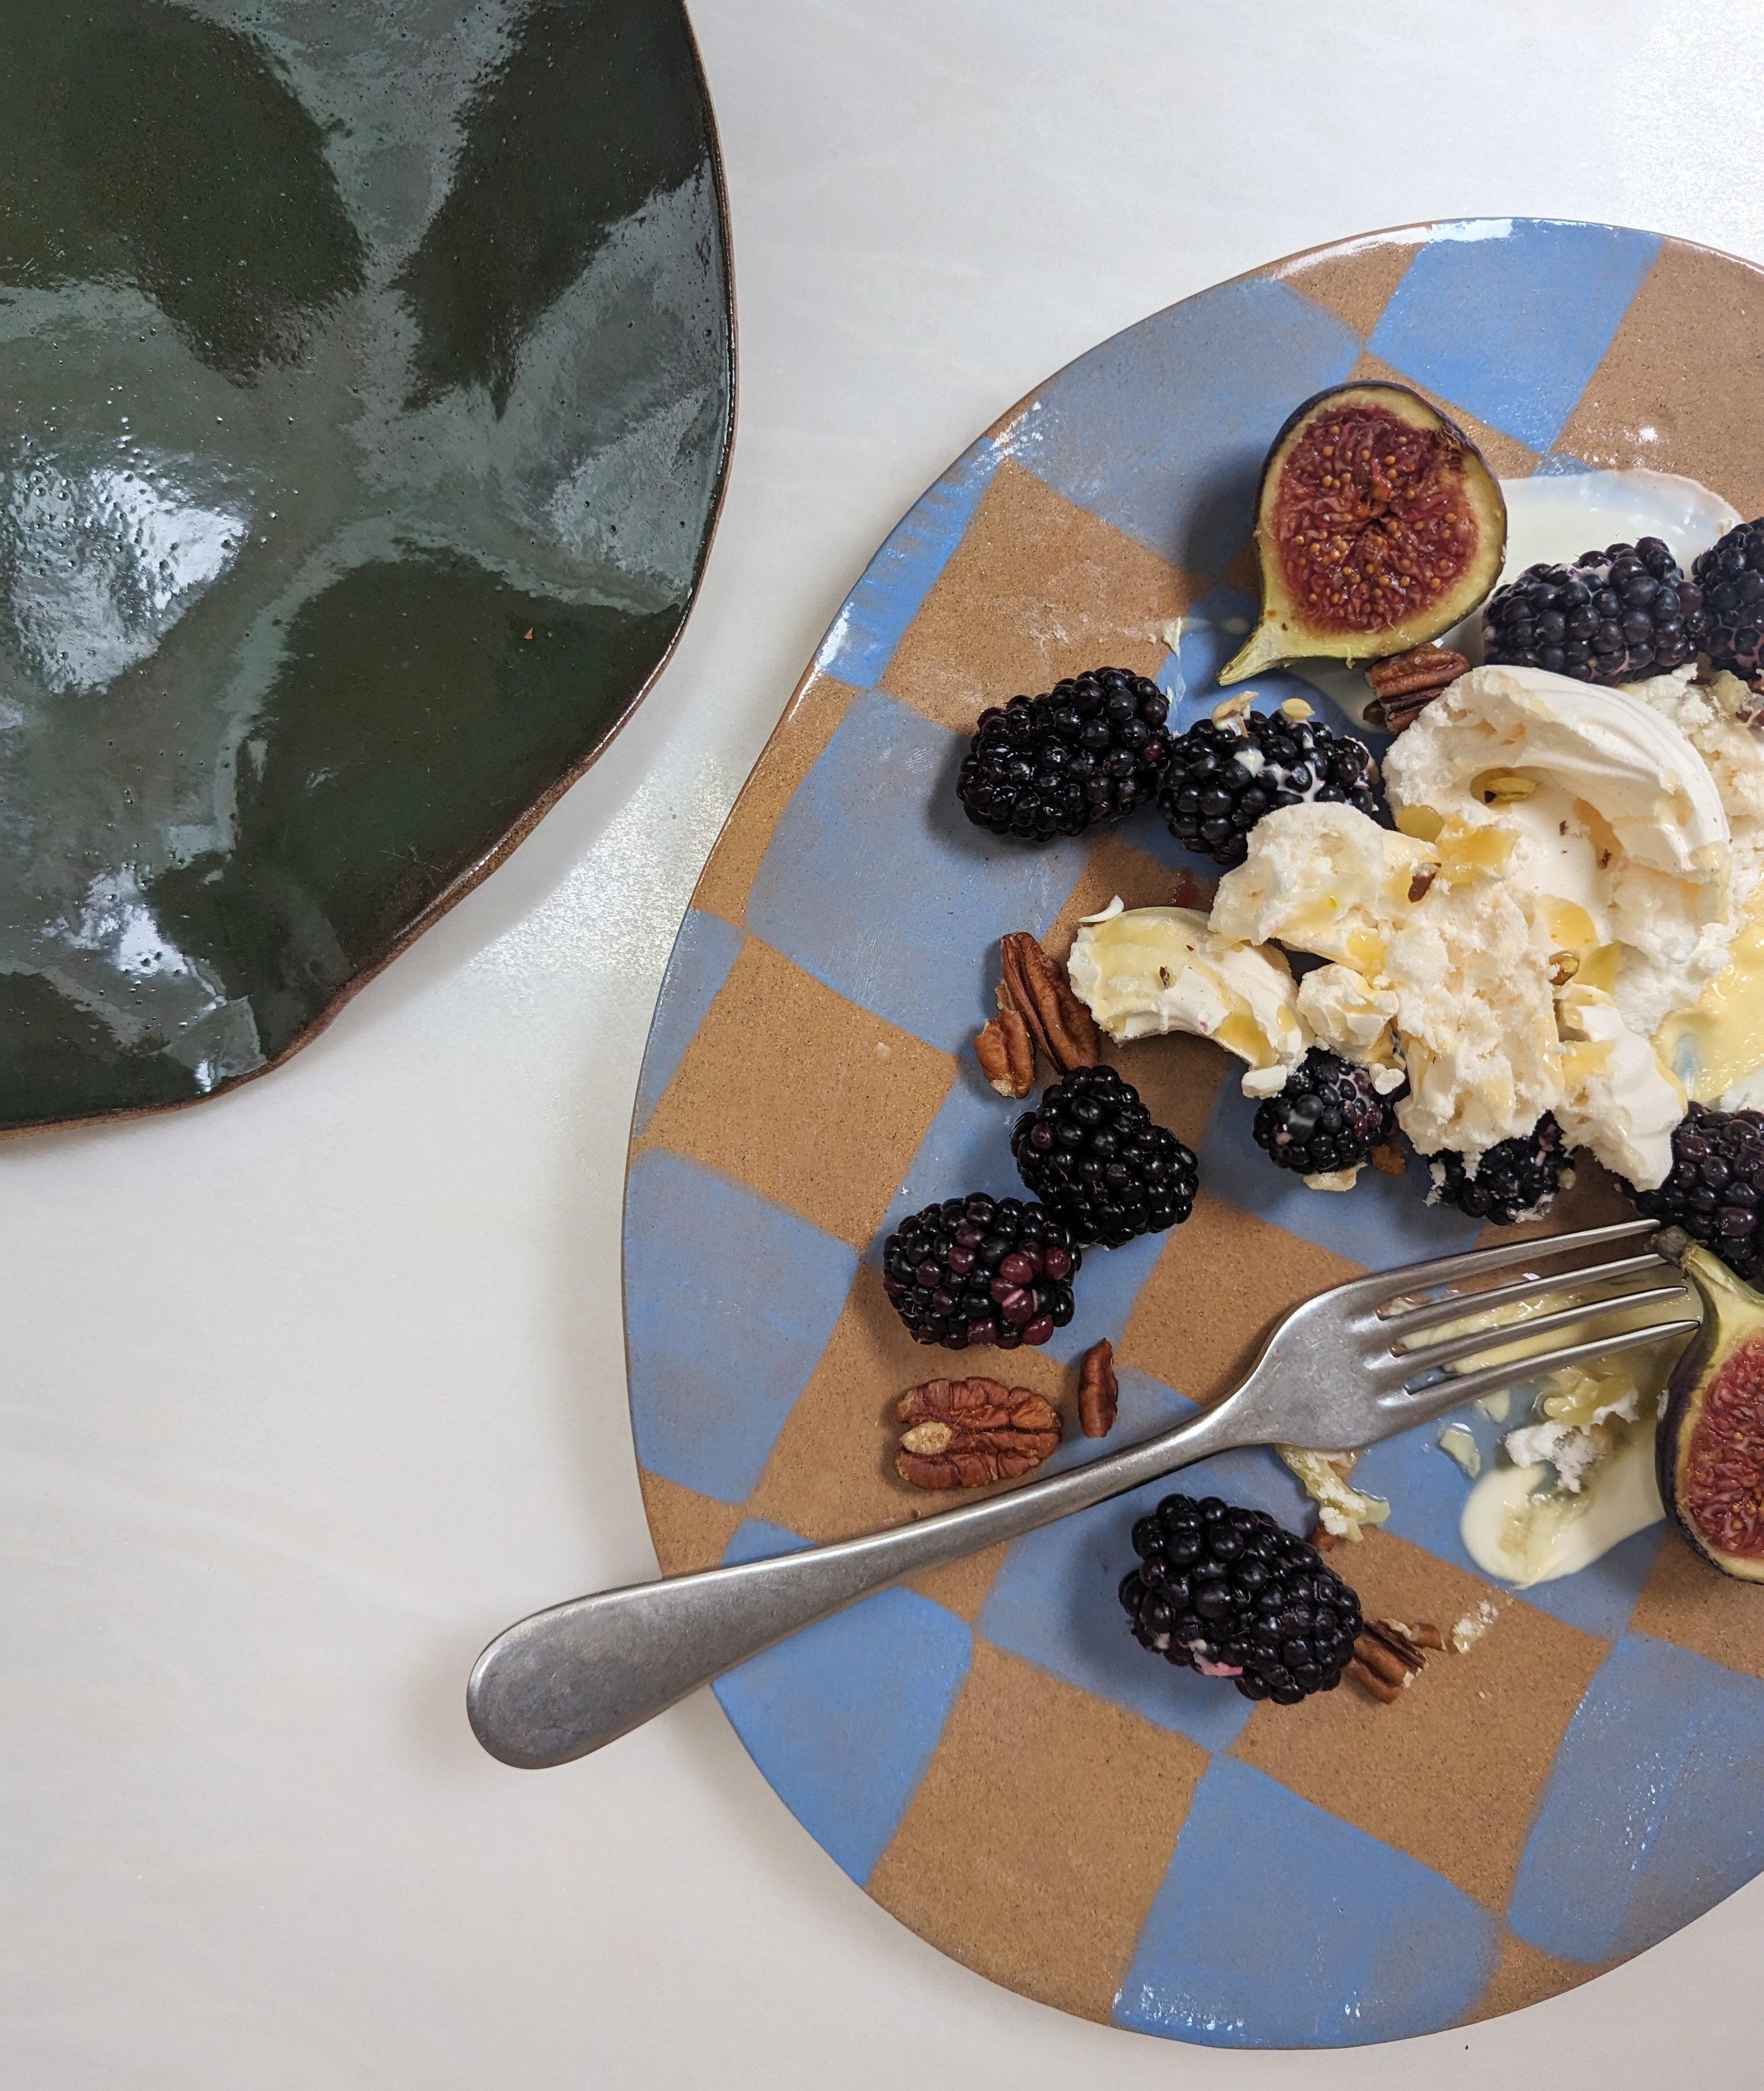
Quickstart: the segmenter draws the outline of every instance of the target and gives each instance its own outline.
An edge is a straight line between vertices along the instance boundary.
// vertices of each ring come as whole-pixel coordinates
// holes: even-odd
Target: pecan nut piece
[[[1111,1343],[1105,1338],[1086,1352],[1080,1362],[1078,1399],[1080,1428],[1084,1435],[1098,1439],[1107,1435],[1118,1416],[1119,1387]]]
[[[1016,1479],[1037,1468],[1055,1448],[1061,1435],[1059,1415],[1044,1398],[1024,1388],[1007,1388],[993,1379],[977,1378],[965,1381],[935,1380],[912,1388],[900,1397],[895,1414],[908,1427],[895,1456],[895,1471],[909,1485],[928,1490],[978,1487],[996,1481]]]
[[[1035,1047],[1023,1016],[1014,1007],[1001,1010],[999,1015],[990,1020],[973,1041],[976,1056],[990,1086],[1001,1095],[1020,1101],[1027,1097],[1034,1084]]]
[[[1364,672],[1374,696],[1366,709],[1369,720],[1395,735],[1404,731],[1444,688],[1469,670],[1469,662],[1462,654],[1430,644],[1371,664]]]
[[[1037,1048],[1059,1075],[1099,1064],[1102,1037],[1089,1011],[1072,990],[1063,967],[1050,958],[1032,933],[1015,932],[1001,939],[1000,1012],[1008,1008],[1020,1014]]]
[[[1365,1620],[1345,1673],[1381,1703],[1394,1703],[1426,1663],[1426,1653],[1422,1645],[1400,1623],[1390,1620]],[[1438,1628],[1428,1629],[1431,1639],[1438,1640]]]

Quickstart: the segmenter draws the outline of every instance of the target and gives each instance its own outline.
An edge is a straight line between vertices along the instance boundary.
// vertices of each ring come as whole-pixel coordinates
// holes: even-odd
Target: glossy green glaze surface
[[[261,1070],[310,1035],[349,992],[486,870],[614,731],[653,676],[685,617],[708,545],[729,445],[734,364],[722,203],[710,113],[679,0],[5,0],[0,21],[0,1129],[184,1102]]]

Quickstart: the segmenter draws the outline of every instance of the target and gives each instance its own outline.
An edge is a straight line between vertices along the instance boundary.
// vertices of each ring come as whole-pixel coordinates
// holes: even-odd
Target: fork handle
[[[478,1658],[467,1689],[468,1715],[478,1740],[491,1755],[516,1768],[543,1768],[586,1755],[662,1712],[701,1684],[871,1593],[1038,1528],[1262,1434],[1244,1429],[1236,1397],[1157,1437],[1039,1482],[862,1537],[582,1597],[530,1615],[499,1634]]]

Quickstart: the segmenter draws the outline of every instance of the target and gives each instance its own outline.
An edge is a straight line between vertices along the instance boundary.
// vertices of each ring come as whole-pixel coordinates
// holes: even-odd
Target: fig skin
[[[1764,1583],[1764,1515],[1760,1516],[1758,1552],[1740,1552],[1722,1545],[1699,1517],[1695,1495],[1698,1429],[1710,1421],[1709,1397],[1731,1365],[1758,1377],[1759,1392],[1750,1409],[1756,1417],[1757,1460],[1760,1494],[1764,1498],[1764,1299],[1710,1252],[1693,1243],[1682,1253],[1682,1269],[1701,1304],[1701,1327],[1684,1351],[1671,1373],[1655,1440],[1657,1477],[1662,1501],[1670,1519],[1694,1550],[1731,1578]]]
[[[1255,536],[1263,597],[1257,625],[1244,645],[1218,676],[1220,684],[1232,683],[1287,662],[1323,657],[1354,663],[1408,651],[1441,636],[1476,610],[1498,582],[1505,556],[1507,512],[1499,483],[1469,437],[1412,388],[1378,380],[1331,387],[1303,402],[1286,420],[1270,448],[1258,485]],[[1465,570],[1450,586],[1397,623],[1352,632],[1330,631],[1310,623],[1288,588],[1273,524],[1287,463],[1313,422],[1326,414],[1357,405],[1386,411],[1416,429],[1442,434],[1461,455],[1464,491],[1478,526],[1477,542]]]

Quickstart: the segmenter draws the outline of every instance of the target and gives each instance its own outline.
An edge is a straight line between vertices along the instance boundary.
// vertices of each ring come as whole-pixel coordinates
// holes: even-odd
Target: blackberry
[[[1119,1597],[1140,1644],[1175,1664],[1233,1677],[1237,1690],[1248,1698],[1291,1705],[1337,1685],[1363,1625],[1359,1599],[1309,1544],[1285,1530],[1265,1512],[1228,1506],[1217,1497],[1196,1501],[1179,1494],[1167,1498],[1132,1527],[1132,1542],[1141,1563],[1120,1584]]]
[[[1046,1343],[1055,1328],[1069,1324],[1075,1309],[1071,1281],[1082,1259],[1066,1227],[1040,1205],[975,1193],[929,1206],[906,1220],[883,1244],[883,1287],[916,1341],[954,1349],[994,1344],[1004,1349]]]
[[[1735,527],[1693,561],[1694,583],[1701,589],[1707,627],[1701,643],[1715,667],[1729,669],[1749,681],[1764,670],[1764,517]]]
[[[1152,682],[1127,670],[1105,667],[1059,681],[1047,695],[1013,696],[1006,706],[983,710],[958,777],[956,791],[971,821],[997,834],[1037,841],[1081,834],[1095,822],[1124,817],[1152,796],[1169,752],[1167,697]]]
[[[1467,1216],[1504,1226],[1543,1218],[1559,1190],[1571,1187],[1575,1179],[1569,1152],[1554,1115],[1546,1112],[1528,1134],[1500,1142],[1482,1154],[1474,1175],[1469,1173],[1464,1156],[1448,1151],[1427,1158],[1431,1181],[1426,1203],[1452,1205]]]
[[[1308,1176],[1351,1169],[1369,1160],[1374,1149],[1390,1136],[1395,1120],[1391,1106],[1375,1092],[1369,1073],[1322,1047],[1313,1047],[1288,1078],[1281,1091],[1257,1106],[1252,1135],[1276,1166]]]
[[[1248,832],[1266,812],[1310,800],[1345,803],[1388,826],[1375,761],[1365,744],[1308,718],[1296,718],[1281,712],[1244,714],[1199,722],[1174,742],[1158,795],[1158,806],[1171,833],[1185,847],[1229,869],[1244,861]]]
[[[1142,1235],[1164,1231],[1188,1218],[1199,1181],[1195,1153],[1167,1130],[1154,1124],[1136,1091],[1109,1066],[1074,1070],[1045,1091],[1039,1107],[1019,1117],[1011,1135],[1011,1150],[1024,1185],[1080,1244],[1118,1247]]]
[[[1692,1102],[1672,1137],[1673,1166],[1663,1185],[1646,1192],[1624,1186],[1640,1214],[1682,1229],[1717,1255],[1740,1278],[1755,1282],[1764,1269],[1764,1114],[1750,1109],[1728,1113]]]
[[[1693,657],[1709,629],[1701,588],[1684,576],[1667,546],[1658,538],[1644,537],[1634,546],[1623,542],[1582,554],[1571,567],[1541,563],[1529,567],[1516,580],[1494,592],[1483,607],[1484,658],[1489,662],[1533,666],[1580,680],[1610,686],[1677,667]]]

